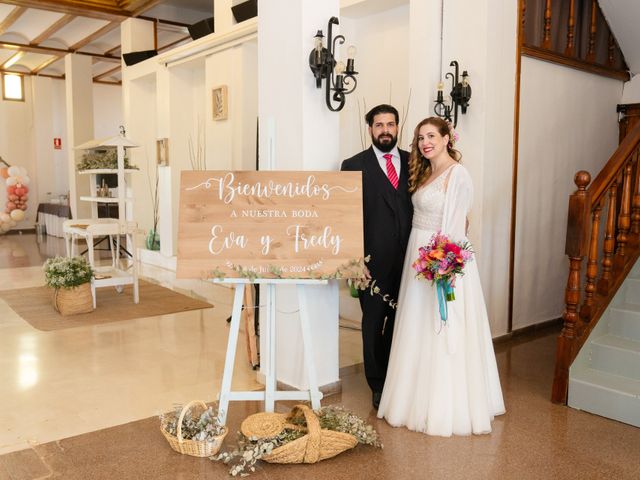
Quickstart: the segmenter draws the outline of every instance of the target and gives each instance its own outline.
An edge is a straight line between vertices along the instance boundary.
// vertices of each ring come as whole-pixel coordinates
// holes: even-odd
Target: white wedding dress
[[[441,321],[435,287],[428,281],[416,279],[412,264],[418,256],[418,248],[427,244],[435,232],[441,231],[454,241],[466,241],[466,217],[471,205],[473,190],[471,179],[463,165],[455,164],[426,186],[417,190],[412,197],[414,213],[412,230],[408,244],[399,296],[390,358],[383,392],[377,417],[384,418],[393,426],[405,426],[412,430],[440,436],[480,434],[490,432],[493,416],[503,414],[505,410],[488,320],[476,262],[472,261],[465,266],[465,275],[456,279],[454,301],[448,302],[448,320],[444,327]]]

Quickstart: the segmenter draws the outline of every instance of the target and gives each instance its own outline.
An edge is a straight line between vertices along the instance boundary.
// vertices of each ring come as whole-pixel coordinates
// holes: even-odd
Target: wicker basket
[[[301,414],[305,416],[307,434],[302,437],[290,442],[275,449],[269,455],[262,457],[262,460],[272,463],[288,464],[295,463],[313,463],[333,457],[356,446],[358,442],[354,436],[346,433],[333,431],[320,428],[319,420],[315,413],[308,407],[304,405],[296,405],[289,415],[273,413],[261,413],[249,416],[241,425],[241,432],[248,437],[264,438],[274,436],[286,428],[302,428],[288,423],[294,417]]]
[[[90,282],[87,282],[75,287],[69,288],[59,288],[55,290],[53,301],[54,307],[56,311],[63,315],[71,315],[83,313],[88,313],[93,311],[93,301]]]
[[[215,455],[220,449],[224,440],[229,430],[224,426],[224,432],[212,440],[206,440],[202,441],[186,439],[182,439],[182,424],[184,417],[191,407],[197,404],[201,406],[204,411],[208,408],[204,402],[200,401],[191,401],[183,407],[178,419],[177,436],[172,435],[165,430],[165,423],[161,424],[160,429],[173,450],[179,453],[197,457],[207,457]]]

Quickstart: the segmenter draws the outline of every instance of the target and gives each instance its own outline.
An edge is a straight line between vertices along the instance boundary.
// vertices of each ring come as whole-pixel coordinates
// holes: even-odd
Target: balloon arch
[[[25,219],[25,213],[27,206],[30,179],[25,168],[17,166],[11,166],[0,157],[0,202],[5,201],[4,207],[0,211],[0,235],[6,233]],[[6,194],[2,195],[2,189],[6,190]]]

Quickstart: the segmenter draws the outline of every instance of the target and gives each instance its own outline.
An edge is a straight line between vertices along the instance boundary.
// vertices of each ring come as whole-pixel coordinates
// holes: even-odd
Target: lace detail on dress
[[[420,188],[412,195],[412,201],[414,209],[414,213],[412,223],[413,228],[418,228],[424,230],[436,231],[441,230],[445,199],[445,184],[451,169],[456,165],[452,165],[425,187]]]

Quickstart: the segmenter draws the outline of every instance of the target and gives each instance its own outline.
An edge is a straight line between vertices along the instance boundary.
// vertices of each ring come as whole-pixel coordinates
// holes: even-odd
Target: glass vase
[[[146,237],[146,249],[156,251],[160,250],[160,237],[158,233],[154,230],[150,229]]]

